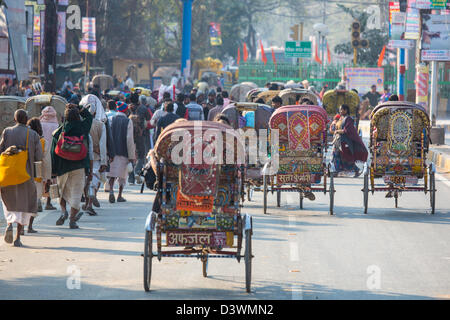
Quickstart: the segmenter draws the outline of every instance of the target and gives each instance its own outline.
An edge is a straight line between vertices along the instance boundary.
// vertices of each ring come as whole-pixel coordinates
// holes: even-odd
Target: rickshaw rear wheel
[[[153,256],[152,247],[153,240],[152,231],[147,231],[147,229],[145,234],[144,255],[144,288],[146,292],[150,291],[151,280],[152,266],[152,260]]]
[[[330,209],[329,214],[332,215],[334,214],[333,209],[334,211],[334,192],[335,194],[334,185],[334,178],[333,174],[330,174],[329,192],[330,194]]]
[[[267,214],[267,198],[268,194],[267,189],[267,176],[264,175],[263,178],[263,204],[264,208],[263,210],[264,214]]]
[[[279,189],[277,192],[277,207],[280,207],[281,205],[281,192]]]
[[[429,182],[430,188],[430,200],[431,210],[431,214],[434,214],[435,212],[435,192],[436,194],[435,185],[435,174],[432,169],[431,164],[429,170],[430,170],[429,174],[430,184]]]
[[[364,187],[363,191],[364,197],[364,214],[367,214],[368,208],[368,204],[369,186],[369,177],[367,172],[365,175],[364,173]]]
[[[394,194],[395,204],[395,208],[398,208],[398,194],[396,191]]]
[[[246,230],[245,231],[245,236],[246,240],[245,247],[245,257],[244,255],[245,263],[245,271],[246,285],[246,289],[247,293],[251,293],[251,282],[252,254],[251,234],[252,230],[250,229]]]
[[[301,192],[299,192],[299,201],[300,209],[303,209],[303,198],[304,200],[303,193]]]

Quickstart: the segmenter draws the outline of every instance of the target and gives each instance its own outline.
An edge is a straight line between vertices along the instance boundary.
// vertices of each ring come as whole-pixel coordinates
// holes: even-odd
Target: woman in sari
[[[334,131],[333,149],[332,160],[336,173],[344,171],[355,171],[355,177],[360,176],[360,170],[356,165],[356,161],[360,161],[364,162],[367,161],[368,153],[366,148],[354,125],[354,121],[349,114],[350,110],[348,105],[343,104],[340,108],[340,116],[339,120],[336,124],[336,127]]]

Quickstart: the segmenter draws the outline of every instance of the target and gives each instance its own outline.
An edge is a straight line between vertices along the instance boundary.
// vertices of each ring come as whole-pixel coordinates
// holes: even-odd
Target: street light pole
[[[89,68],[88,53],[88,49],[85,53],[85,68],[84,85],[84,89],[86,92],[87,88],[87,84],[89,76]],[[89,16],[89,0],[86,0],[86,18],[90,17]]]
[[[189,77],[190,73],[191,61],[190,62],[191,56],[191,39],[192,17],[192,6],[193,0],[183,0],[183,22],[182,45],[181,70],[181,77],[185,80]]]

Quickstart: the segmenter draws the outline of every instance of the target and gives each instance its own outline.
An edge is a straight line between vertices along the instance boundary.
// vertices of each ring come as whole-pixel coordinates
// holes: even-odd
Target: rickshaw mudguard
[[[155,229],[156,222],[157,218],[157,214],[155,212],[151,211],[150,212],[147,217],[146,220],[145,224],[145,228],[143,228],[147,231],[154,231]]]

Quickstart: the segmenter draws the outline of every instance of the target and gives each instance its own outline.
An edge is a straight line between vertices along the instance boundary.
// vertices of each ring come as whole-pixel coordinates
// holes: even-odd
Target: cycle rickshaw
[[[430,194],[431,214],[435,213],[435,196],[436,192],[435,177],[435,166],[431,163],[427,165],[426,160],[429,146],[430,128],[430,121],[425,109],[413,103],[402,101],[394,101],[380,104],[372,111],[370,123],[370,164],[366,163],[364,167],[364,186],[363,191],[364,211],[367,215],[369,192],[383,191],[388,193],[395,199],[395,208],[398,208],[398,198],[404,192],[422,192]],[[383,178],[383,184],[375,184],[376,178]],[[423,178],[423,185],[418,183]]]
[[[274,168],[274,162],[278,158],[272,154],[270,161],[266,163],[263,169],[264,213],[267,214],[267,198],[268,192],[277,192],[277,206],[280,206],[282,192],[299,192],[300,209],[303,209],[303,201],[305,196],[310,197],[311,193],[318,192],[329,193],[329,213],[333,215],[334,199],[334,183],[333,176],[330,172],[330,166],[325,164],[327,147],[326,139],[327,117],[326,111],[322,107],[316,106],[297,106],[283,106],[276,110],[270,118],[269,126],[270,130],[279,130],[279,138],[278,170],[268,168]],[[327,185],[327,176],[329,176],[329,185]]]
[[[252,245],[252,218],[248,215],[241,215],[241,206],[243,199],[244,164],[237,156],[245,151],[238,134],[234,132],[230,126],[215,122],[203,121],[185,121],[170,125],[161,134],[155,146],[157,165],[158,193],[154,201],[160,201],[161,205],[158,213],[152,212],[148,215],[145,228],[144,271],[144,290],[150,291],[153,258],[172,257],[196,258],[201,260],[203,268],[203,276],[207,278],[207,267],[210,258],[236,258],[239,263],[242,257],[245,262],[245,276],[246,290],[250,293],[251,283]],[[210,154],[213,139],[216,143],[214,158],[197,160],[196,156]],[[223,142],[223,155],[217,150]],[[209,161],[215,159],[219,160],[222,155],[224,161]],[[244,254],[240,253],[245,242]],[[181,154],[183,160],[175,158]],[[180,136],[183,140],[180,145]],[[176,151],[181,146],[180,150]]]
[[[230,121],[234,129],[239,129],[239,117],[243,117],[246,119],[245,126],[241,128],[246,134],[250,130],[254,130],[255,136],[248,134],[247,136],[255,138],[258,142],[254,143],[252,141],[246,142],[247,154],[255,156],[256,163],[250,163],[246,161],[247,165],[244,185],[247,193],[247,200],[251,202],[252,196],[254,191],[262,191],[261,187],[263,184],[262,169],[266,159],[260,159],[258,151],[261,147],[267,149],[267,138],[261,140],[260,134],[268,134],[268,128],[269,120],[274,110],[272,107],[267,105],[249,102],[237,102],[226,107],[222,112]],[[260,145],[260,141],[265,141],[266,145]]]

